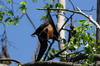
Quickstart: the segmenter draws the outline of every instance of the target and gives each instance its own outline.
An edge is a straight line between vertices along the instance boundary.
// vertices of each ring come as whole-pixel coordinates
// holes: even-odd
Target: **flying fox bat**
[[[48,45],[47,43],[48,39],[50,39],[57,40],[59,33],[58,33],[52,18],[49,12],[48,10],[48,12],[45,19],[43,24],[41,25],[40,26],[40,27],[36,29],[36,31],[31,35],[34,36],[32,35],[37,35],[40,42],[40,48],[38,56],[36,60],[37,61],[39,61],[42,57],[46,50]]]

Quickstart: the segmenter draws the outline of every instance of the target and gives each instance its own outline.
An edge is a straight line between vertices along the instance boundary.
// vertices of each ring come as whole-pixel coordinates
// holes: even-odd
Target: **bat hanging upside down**
[[[58,33],[52,18],[49,12],[48,10],[48,12],[45,19],[44,23],[41,25],[40,26],[40,27],[36,29],[36,31],[31,35],[34,36],[32,35],[37,35],[40,42],[40,48],[39,53],[37,57],[36,61],[39,61],[42,57],[46,50],[48,45],[47,43],[48,39],[50,39],[57,40],[58,38],[59,33]]]

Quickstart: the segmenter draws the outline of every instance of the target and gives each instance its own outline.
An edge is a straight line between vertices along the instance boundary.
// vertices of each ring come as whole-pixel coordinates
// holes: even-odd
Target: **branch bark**
[[[100,31],[100,25],[91,17],[93,16],[90,16],[81,11],[77,6],[77,11],[68,9],[56,8],[50,8],[50,10],[61,10],[65,11],[72,12],[83,15],[85,17],[88,19],[90,20],[88,21],[91,21]],[[44,9],[41,8],[39,9],[36,10],[46,10],[48,9]]]
[[[33,62],[22,64],[22,66],[42,66],[40,65],[45,66],[80,66],[82,64],[76,64],[69,62],[64,62],[52,61],[44,61],[42,62]]]

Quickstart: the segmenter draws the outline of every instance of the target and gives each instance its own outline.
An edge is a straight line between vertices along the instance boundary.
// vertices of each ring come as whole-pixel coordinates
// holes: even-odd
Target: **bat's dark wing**
[[[39,61],[42,57],[44,54],[46,50],[48,45],[47,42],[48,41],[42,41],[39,37],[40,44],[41,42],[40,47],[39,53],[36,60],[37,61]]]
[[[42,57],[44,54],[46,50],[48,45],[47,42],[47,36],[48,30],[44,30],[40,32],[42,33],[39,35],[38,34],[38,38],[40,42],[40,48],[39,53],[37,57],[36,61],[39,61]]]

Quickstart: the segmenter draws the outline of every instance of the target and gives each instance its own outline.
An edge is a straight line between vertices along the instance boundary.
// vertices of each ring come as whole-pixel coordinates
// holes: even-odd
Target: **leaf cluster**
[[[12,10],[8,11],[10,10],[3,10],[5,11],[0,11],[0,22],[4,22],[8,25],[12,24],[17,25],[19,21],[19,20],[18,16],[14,16],[13,11]]]
[[[71,51],[71,54],[69,51],[69,57],[78,56],[76,55],[82,54],[87,55],[89,59],[80,60],[83,62],[81,63],[93,63],[93,58],[94,60],[93,55],[98,53],[98,50],[96,49],[97,47],[96,43],[94,42],[96,42],[95,37],[95,33],[90,33],[93,32],[88,30],[92,30],[93,24],[86,20],[83,19],[77,22],[81,24],[80,26],[77,26],[73,29],[77,31],[76,32],[75,37],[73,37],[71,38],[69,43],[65,43],[65,45],[67,50]],[[76,40],[76,42],[73,41]],[[76,53],[77,52],[79,53]]]

